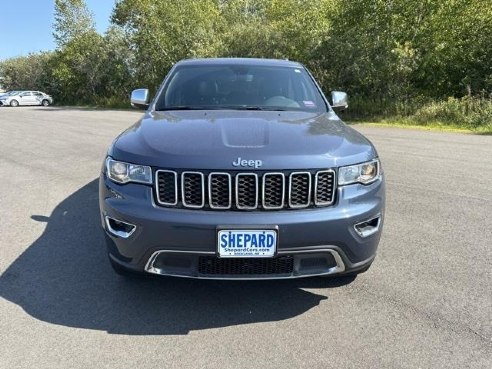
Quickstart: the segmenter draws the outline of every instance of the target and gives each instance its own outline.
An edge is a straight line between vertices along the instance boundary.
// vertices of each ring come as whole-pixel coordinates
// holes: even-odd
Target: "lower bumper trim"
[[[181,251],[171,250],[160,250],[153,253],[147,262],[144,269],[148,273],[160,275],[202,279],[243,280],[287,279],[328,275],[343,273],[346,269],[341,255],[333,248],[327,246],[310,249],[301,249],[279,250],[278,256],[271,258],[218,258],[214,252]]]

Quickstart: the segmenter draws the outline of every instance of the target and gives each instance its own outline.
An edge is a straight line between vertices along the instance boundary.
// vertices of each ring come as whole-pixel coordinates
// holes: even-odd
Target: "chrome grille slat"
[[[156,204],[161,206],[210,210],[263,210],[267,211],[285,209],[299,209],[329,206],[334,203],[336,191],[336,172],[330,168],[325,170],[259,172],[229,172],[189,171],[157,170],[155,174],[155,184]]]

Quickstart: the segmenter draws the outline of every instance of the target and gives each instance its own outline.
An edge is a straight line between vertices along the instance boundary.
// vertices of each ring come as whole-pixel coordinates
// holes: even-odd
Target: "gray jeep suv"
[[[100,178],[100,211],[111,264],[117,273],[141,272],[172,276],[219,279],[273,279],[328,275],[356,274],[368,269],[375,257],[383,223],[385,190],[382,168],[375,148],[365,137],[343,123],[332,108],[347,106],[347,95],[341,92],[333,92],[331,106],[308,70],[297,62],[277,59],[186,59],[173,66],[153,100],[149,103],[147,89],[135,90],[132,94],[132,106],[147,109],[143,118],[116,138],[108,150]]]

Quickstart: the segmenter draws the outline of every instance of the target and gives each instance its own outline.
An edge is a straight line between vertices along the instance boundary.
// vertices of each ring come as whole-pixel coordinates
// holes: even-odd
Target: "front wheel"
[[[13,100],[10,102],[10,106],[12,107],[16,107],[20,105],[19,104],[17,100]]]
[[[50,105],[50,103],[47,99],[43,99],[41,105],[42,103],[42,106],[46,107]]]

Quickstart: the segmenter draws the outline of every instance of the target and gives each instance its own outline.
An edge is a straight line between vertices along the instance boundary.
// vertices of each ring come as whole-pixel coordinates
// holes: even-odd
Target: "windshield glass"
[[[300,67],[245,66],[239,65],[184,65],[176,67],[166,82],[163,91],[160,95],[156,104],[156,110],[216,109],[278,110],[306,111],[313,112],[326,112],[327,108],[321,95],[314,84],[311,78],[304,68]]]

